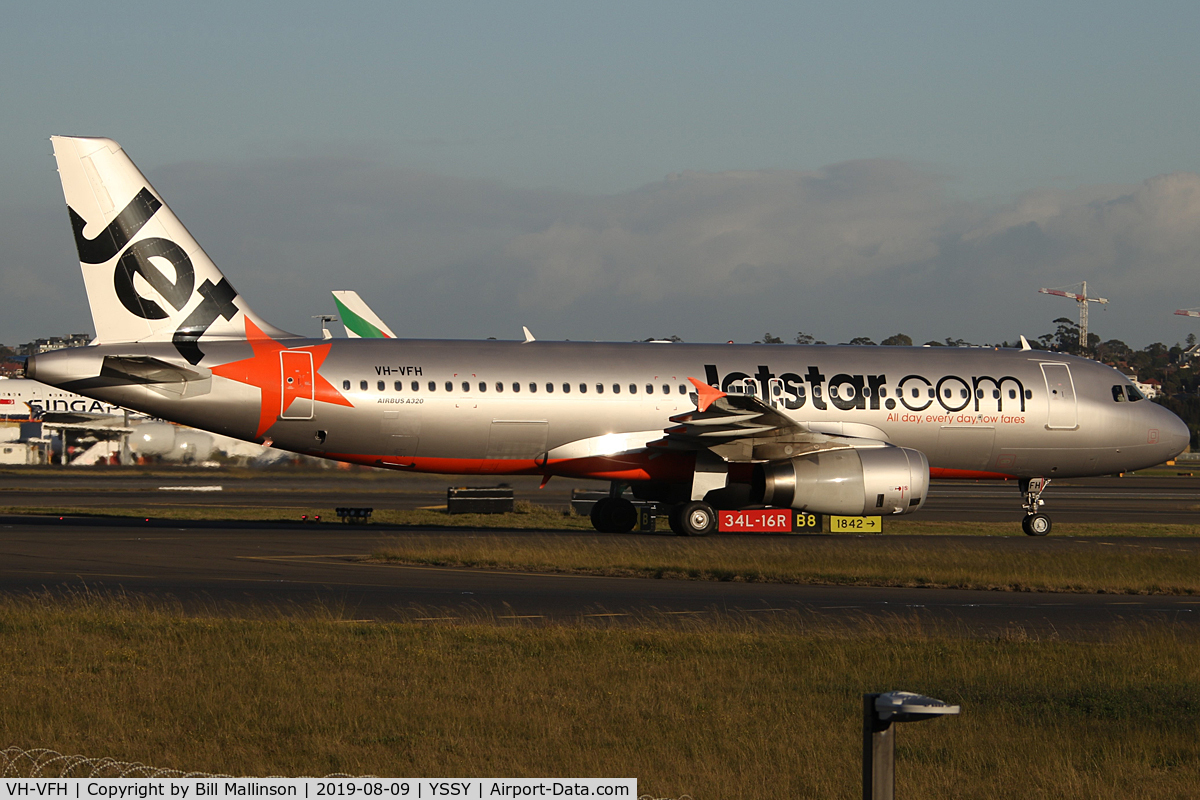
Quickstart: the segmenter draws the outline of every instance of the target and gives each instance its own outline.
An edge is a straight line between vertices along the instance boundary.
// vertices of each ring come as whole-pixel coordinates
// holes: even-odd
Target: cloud
[[[600,195],[522,188],[387,166],[386,158],[329,158],[267,159],[234,164],[182,163],[160,169],[150,178],[259,313],[292,330],[314,332],[310,315],[331,310],[328,289],[357,289],[400,335],[444,337],[517,336],[523,323],[542,338],[629,339],[678,333],[690,341],[757,338],[767,331],[787,337],[802,329],[829,341],[906,332],[918,341],[953,336],[983,343],[1045,333],[1056,317],[1076,314],[1065,301],[1036,295],[1036,288],[1086,281],[1113,303],[1092,315],[1092,330],[1140,346],[1155,340],[1178,341],[1190,330],[1169,314],[1178,305],[1200,305],[1200,290],[1190,294],[1200,254],[1200,174],[1164,174],[1135,185],[1033,190],[1007,203],[966,202],[953,196],[945,177],[925,167],[895,160],[858,160],[811,171],[684,172],[621,194]],[[0,222],[6,240],[23,242],[0,257],[12,309],[1,330],[11,339],[75,330],[79,321],[45,322],[45,307],[75,311],[82,305],[82,283],[61,256],[71,236],[59,210],[28,209]]]

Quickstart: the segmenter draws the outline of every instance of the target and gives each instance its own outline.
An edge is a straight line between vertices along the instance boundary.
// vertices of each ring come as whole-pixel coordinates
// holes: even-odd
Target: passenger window
[[[999,399],[1000,397],[1000,392],[997,388],[992,391],[992,395],[993,399]]]
[[[403,390],[403,385],[401,381],[395,381],[394,386],[395,391],[399,392]]]
[[[646,393],[649,395],[654,393],[654,386],[651,384],[647,384],[645,388],[646,388]]]
[[[581,394],[587,392],[587,384],[583,383],[579,383],[579,390]]]
[[[1011,388],[1008,392],[1008,394],[1010,399],[1016,399],[1016,390],[1012,389]]]
[[[381,392],[385,390],[386,383],[381,380],[377,382],[377,390]]]
[[[636,384],[635,384],[630,383],[629,388],[630,394],[636,394],[637,392],[637,388]]]
[[[596,386],[597,394],[603,394],[604,389],[603,384],[597,382]]]
[[[411,388],[413,392],[419,391],[419,382],[414,380],[411,384]]]
[[[563,382],[562,387],[563,393],[568,393],[571,391],[571,387],[569,383],[568,383]]]
[[[553,393],[554,389],[554,384],[547,381],[546,388],[547,393]]]
[[[530,382],[529,387],[531,393],[536,393],[537,389],[537,384],[533,382]]]
[[[1112,395],[1115,402],[1125,402],[1125,398],[1122,385],[1114,385],[1111,389]]]
[[[1032,391],[1027,389],[1026,389],[1024,393],[1025,395],[1025,399],[1027,400],[1032,399]]]
[[[862,392],[863,397],[871,397],[871,390],[869,386],[863,387]],[[781,392],[780,386],[776,385],[774,393],[775,395],[779,395]]]
[[[497,381],[495,385],[497,393],[498,392],[503,392],[504,388],[503,382]]]
[[[350,381],[348,380],[344,380],[343,383],[343,390],[346,391],[350,390],[351,386]]]
[[[462,392],[470,392],[470,387],[469,382],[465,381],[461,382]]]
[[[931,388],[929,389],[928,390],[928,397],[932,399],[936,397],[935,389]]]
[[[450,381],[445,381],[445,389],[448,393],[453,391],[453,383]],[[430,391],[434,390],[434,383],[430,381]]]
[[[879,396],[885,398],[887,397],[887,391],[886,387],[879,387]]]
[[[806,388],[802,385],[798,385],[796,388],[796,393],[799,398],[803,398],[806,397]]]
[[[969,397],[968,391],[964,388],[960,390],[960,397],[961,399],[965,399]]]
[[[520,383],[514,381],[512,385],[512,390],[517,393],[521,392],[520,391]]]
[[[678,393],[681,395],[685,395],[688,393],[685,385],[681,383],[678,387]]]
[[[830,397],[835,398],[839,398],[839,392],[838,387],[835,385],[829,388],[829,393]]]
[[[669,395],[670,392],[669,385],[664,384],[662,387],[662,393],[665,395]]]
[[[618,384],[613,384],[613,393],[615,394],[619,394],[620,392],[620,385]]]
[[[436,391],[436,383],[433,381],[428,381],[428,389],[431,393]],[[447,382],[446,384],[448,392],[449,391],[451,383]]]
[[[914,398],[918,398],[919,396],[919,391],[916,387],[911,390],[912,396]]]
[[[360,380],[360,391],[367,391],[368,387],[368,383],[366,380],[362,380],[361,382]]]
[[[944,389],[943,392],[945,398],[949,399],[951,396],[951,390],[949,389]]]

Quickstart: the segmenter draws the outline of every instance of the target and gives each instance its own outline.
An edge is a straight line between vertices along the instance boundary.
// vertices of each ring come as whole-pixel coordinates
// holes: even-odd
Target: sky
[[[1193,2],[893,2],[317,3],[25,3],[7,9],[0,44],[0,281],[5,297],[0,343],[93,330],[48,138],[52,133],[116,138],[257,313],[284,329],[317,335],[313,315],[334,312],[330,289],[356,289],[398,335],[427,338],[520,338],[523,324],[540,339],[627,340],[678,335],[688,341],[754,341],[769,332],[790,341],[801,330],[831,343],[904,332],[918,342],[949,337],[991,344],[1052,332],[1056,317],[1078,317],[1073,302],[1036,293],[1081,282],[1111,302],[1091,309],[1091,332],[1136,346],[1182,341],[1200,322],[1170,312],[1200,305],[1200,11]]]

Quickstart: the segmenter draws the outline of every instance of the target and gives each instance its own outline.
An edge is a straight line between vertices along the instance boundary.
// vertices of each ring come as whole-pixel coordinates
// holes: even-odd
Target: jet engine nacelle
[[[214,442],[209,434],[195,430],[182,428],[168,423],[151,422],[134,426],[128,441],[130,450],[135,454],[141,456],[160,456],[169,461],[202,461],[209,458],[214,448]]]
[[[771,462],[756,467],[752,487],[752,498],[765,505],[836,515],[871,516],[910,513],[919,509],[926,498],[929,484],[929,464],[924,454],[917,450],[893,446],[822,451],[780,462]]]

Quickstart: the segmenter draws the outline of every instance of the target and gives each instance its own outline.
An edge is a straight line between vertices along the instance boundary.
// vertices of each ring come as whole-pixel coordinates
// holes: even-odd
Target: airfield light
[[[910,692],[892,691],[884,693],[872,693],[863,695],[863,800],[891,800],[894,796],[894,769],[895,737],[893,723],[921,721],[947,715],[960,714],[960,706],[947,704],[939,700]]]

